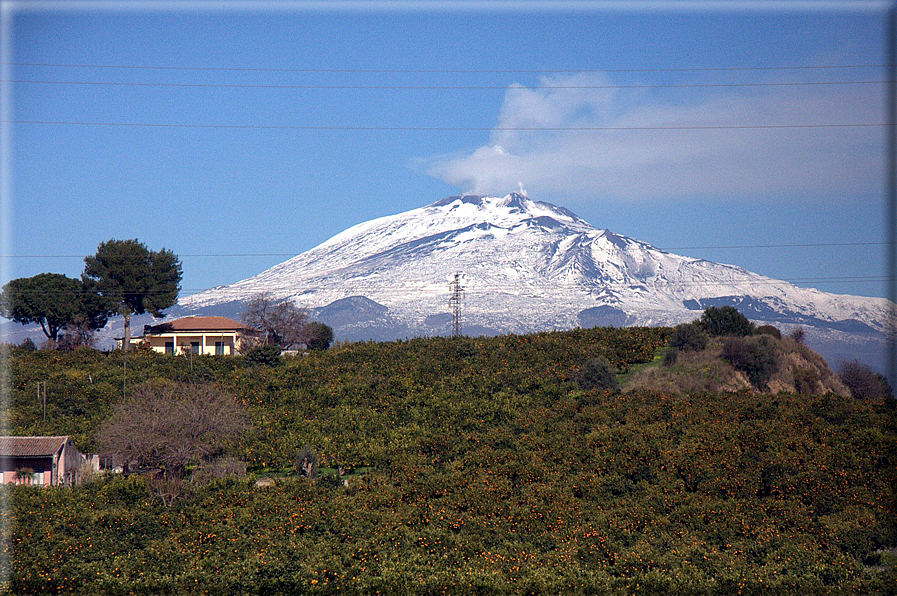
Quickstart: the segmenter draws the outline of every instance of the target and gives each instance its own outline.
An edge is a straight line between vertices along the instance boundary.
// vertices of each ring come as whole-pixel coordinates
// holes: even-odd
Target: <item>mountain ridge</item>
[[[497,332],[514,333],[570,328],[606,320],[625,325],[670,325],[695,319],[695,311],[708,305],[739,305],[760,320],[855,334],[881,334],[886,329],[887,300],[826,293],[754,273],[737,266],[677,255],[639,240],[593,226],[565,208],[512,193],[503,197],[464,195],[446,197],[423,207],[359,223],[305,252],[249,278],[188,297],[180,302],[187,311],[198,311],[221,303],[244,301],[261,292],[315,311],[347,297],[362,296],[388,309],[384,315],[411,335],[440,333],[426,322],[447,312],[448,285],[455,272],[461,272],[466,293],[463,311],[466,321]]]

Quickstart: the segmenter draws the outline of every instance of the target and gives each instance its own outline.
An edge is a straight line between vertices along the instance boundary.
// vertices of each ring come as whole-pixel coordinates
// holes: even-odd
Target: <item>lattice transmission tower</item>
[[[464,293],[460,278],[461,274],[459,272],[455,274],[454,279],[450,285],[449,307],[451,310],[453,318],[452,325],[452,337],[458,337],[462,335],[461,314],[461,306]]]

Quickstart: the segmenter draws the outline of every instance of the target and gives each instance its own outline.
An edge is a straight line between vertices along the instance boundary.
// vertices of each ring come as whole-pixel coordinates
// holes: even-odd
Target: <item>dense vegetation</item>
[[[842,364],[840,374],[835,374],[823,358],[803,343],[804,331],[798,327],[785,337],[772,325],[756,326],[732,306],[707,308],[700,319],[673,327],[668,337],[668,347],[660,352],[653,362],[636,366],[632,373],[625,376],[624,390],[651,390],[678,394],[732,392],[743,390],[768,393],[793,393],[808,395],[832,393],[862,399],[885,400],[893,394],[885,376],[856,361]]]
[[[760,394],[755,392],[670,394],[653,391],[583,390],[580,383],[588,362],[606,359],[620,374],[655,358],[670,330],[631,328],[586,330],[484,339],[426,339],[380,344],[349,344],[267,365],[239,357],[189,357],[147,353],[12,351],[12,424],[15,434],[71,434],[82,451],[94,450],[97,432],[127,388],[153,378],[216,383],[245,403],[252,425],[232,454],[248,463],[249,475],[193,485],[193,495],[168,506],[152,498],[142,477],[100,479],[72,489],[12,488],[13,591],[104,593],[373,593],[636,593],[743,594],[773,591],[797,593],[887,593],[897,577],[894,570],[897,425],[892,400],[861,400],[835,395]],[[310,445],[321,469],[316,480],[297,473],[297,454]],[[47,422],[35,398],[38,380],[48,385]],[[263,489],[253,483],[261,475],[277,480]],[[345,469],[345,486],[332,471]]]

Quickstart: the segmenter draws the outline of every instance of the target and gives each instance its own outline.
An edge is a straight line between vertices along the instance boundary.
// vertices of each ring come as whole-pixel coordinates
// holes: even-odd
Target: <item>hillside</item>
[[[886,594],[897,577],[894,570],[897,425],[893,404],[825,394],[734,392],[672,394],[658,391],[582,392],[574,380],[584,361],[603,355],[620,373],[650,361],[667,340],[668,329],[595,329],[532,335],[347,344],[271,367],[251,366],[242,358],[128,354],[128,387],[154,377],[193,382],[214,381],[245,404],[253,427],[232,452],[249,464],[249,476],[193,485],[192,495],[167,508],[151,498],[141,477],[103,479],[71,490],[13,489],[13,592],[137,593],[208,592],[217,593],[585,593],[843,593]],[[80,449],[91,450],[97,430],[122,392],[122,354],[13,352],[11,425],[17,434],[73,434]],[[291,465],[302,444],[314,447],[328,476],[317,482],[298,476]],[[47,423],[41,422],[33,388],[39,379],[48,383]],[[346,468],[348,487],[327,480],[336,466]],[[255,488],[254,479],[274,477],[273,487]]]
[[[851,394],[821,356],[802,343],[788,337],[778,339],[767,336],[766,340],[770,346],[772,369],[768,380],[762,383],[753,382],[749,375],[735,367],[722,356],[726,338],[712,338],[705,349],[698,351],[680,351],[673,362],[663,362],[663,356],[659,355],[651,366],[640,367],[627,381],[625,387],[629,390],[652,390],[676,393],[753,391],[757,392],[811,394],[833,393],[847,398]],[[752,338],[748,342],[755,341],[760,338]]]

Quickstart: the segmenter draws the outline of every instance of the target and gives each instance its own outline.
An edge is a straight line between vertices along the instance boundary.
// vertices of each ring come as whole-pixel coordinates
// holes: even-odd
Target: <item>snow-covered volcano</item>
[[[667,325],[695,319],[706,306],[732,304],[753,320],[806,326],[844,334],[880,334],[886,328],[887,300],[831,294],[795,286],[732,266],[668,253],[640,241],[596,228],[567,210],[514,193],[504,197],[453,196],[419,209],[358,224],[312,249],[246,280],[211,289],[181,301],[187,310],[207,310],[216,305],[244,302],[262,291],[313,310],[323,320],[337,312],[346,331],[352,329],[354,311],[362,312],[354,323],[369,329],[391,325],[403,335],[420,335],[445,331],[448,323],[449,283],[459,271],[465,291],[462,313],[465,329],[489,332],[525,332],[598,325]]]

